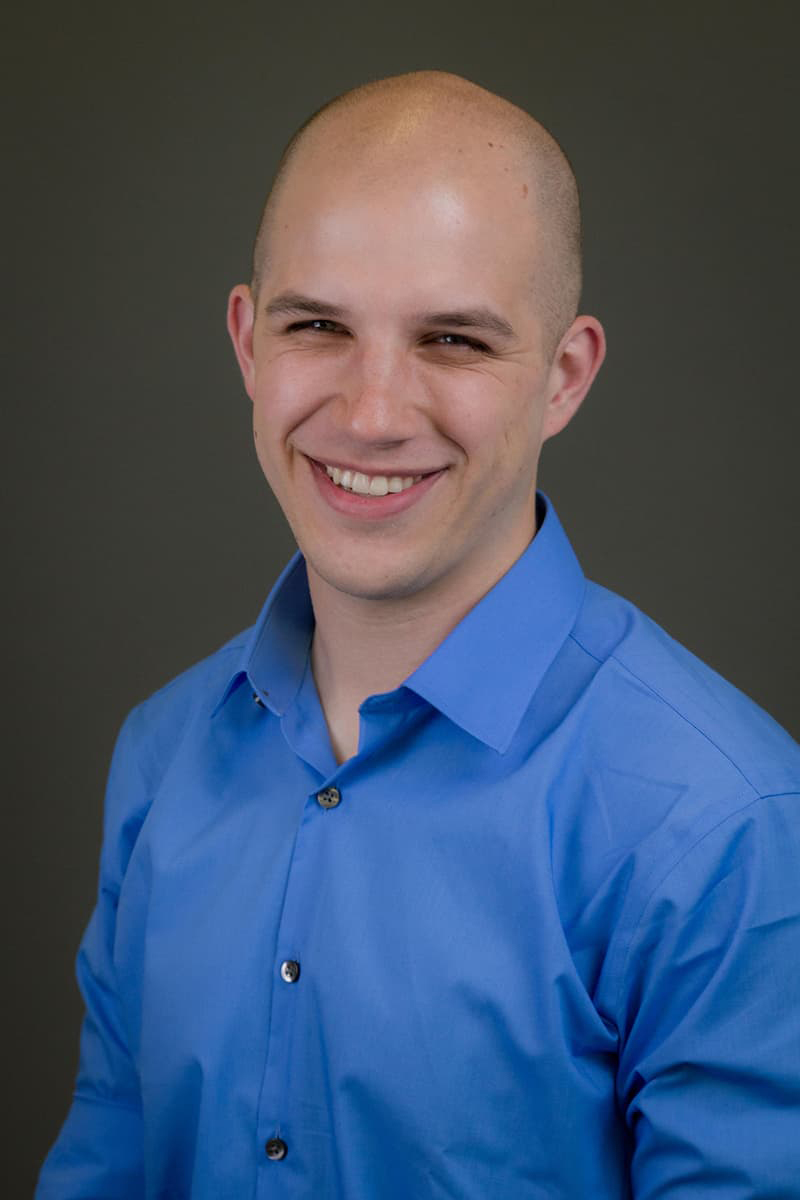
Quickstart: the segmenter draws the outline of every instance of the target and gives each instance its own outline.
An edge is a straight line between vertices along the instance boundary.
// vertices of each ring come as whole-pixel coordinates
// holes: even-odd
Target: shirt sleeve
[[[800,1200],[800,795],[761,797],[711,831],[665,874],[648,901],[630,947],[619,1000],[622,1038],[618,1077],[620,1104],[632,1135],[631,1183],[634,1200],[788,1200]]]
[[[129,860],[146,811],[148,790],[133,748],[136,709],[123,726],[116,744],[108,780],[97,901],[77,955],[76,973],[86,1010],[81,1033],[79,1064],[73,1100],[62,1129],[41,1170],[34,1200],[134,1200],[144,1195],[142,1114],[137,1069],[130,1052],[115,978],[114,951],[118,900]]]

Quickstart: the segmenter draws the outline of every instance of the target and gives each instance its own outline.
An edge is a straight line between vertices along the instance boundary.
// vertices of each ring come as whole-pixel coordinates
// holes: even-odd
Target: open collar
[[[523,554],[403,684],[471,735],[501,753],[507,749],[538,686],[575,623],[584,596],[585,580],[577,559],[550,501],[541,493],[537,494],[537,533]],[[217,713],[237,687],[247,680],[257,697],[277,715],[282,715],[294,700],[306,671],[314,624],[304,559],[298,550],[282,572],[244,646],[240,658],[213,713]]]
[[[574,625],[584,595],[585,581],[580,565],[550,502],[541,492],[537,496],[537,533],[524,553],[406,681],[406,685],[466,731],[502,754],[508,747],[539,684]]]

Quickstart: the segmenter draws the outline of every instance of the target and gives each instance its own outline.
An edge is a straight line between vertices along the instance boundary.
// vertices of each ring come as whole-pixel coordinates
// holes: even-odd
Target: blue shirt
[[[800,1197],[800,776],[797,746],[774,721],[625,601],[585,579],[552,507],[540,496],[540,530],[525,553],[403,685],[361,704],[358,754],[336,765],[309,665],[313,617],[301,555],[284,570],[255,626],[134,709],[120,732],[110,773],[97,905],[79,951],[77,973],[87,1007],[74,1103],[40,1176],[37,1200],[180,1200],[455,1200],[786,1199]]]

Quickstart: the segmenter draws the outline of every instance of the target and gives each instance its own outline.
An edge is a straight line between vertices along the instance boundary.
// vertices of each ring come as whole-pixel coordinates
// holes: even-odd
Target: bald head
[[[411,178],[415,171],[434,172],[446,182],[468,179],[490,186],[520,187],[534,221],[520,221],[519,269],[527,273],[549,350],[553,350],[577,313],[581,287],[581,241],[578,190],[572,170],[556,140],[523,109],[459,76],[440,71],[419,71],[370,82],[337,96],[312,115],[294,134],[283,152],[261,218],[254,248],[252,290],[256,298],[269,271],[272,240],[279,235],[275,218],[289,181],[298,171],[319,176],[322,190],[327,172],[358,174],[371,184]]]

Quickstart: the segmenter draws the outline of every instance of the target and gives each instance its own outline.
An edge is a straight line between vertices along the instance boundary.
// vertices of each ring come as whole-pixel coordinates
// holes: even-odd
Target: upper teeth
[[[325,465],[325,470],[334,483],[348,490],[364,495],[383,496],[389,493],[398,493],[410,487],[422,479],[422,475],[401,477],[397,476],[374,475],[370,476],[361,472]]]

